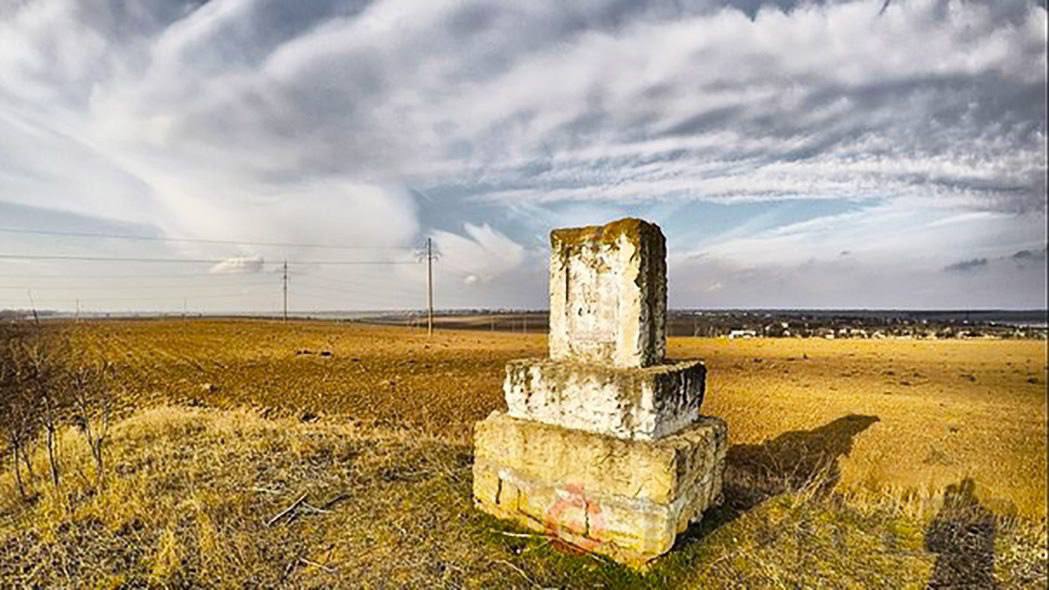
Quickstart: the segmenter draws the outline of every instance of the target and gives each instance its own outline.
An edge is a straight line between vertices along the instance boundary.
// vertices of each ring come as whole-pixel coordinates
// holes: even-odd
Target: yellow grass
[[[411,329],[308,322],[144,321],[82,324],[70,335],[75,349],[116,361],[124,418],[115,427],[108,453],[109,477],[101,488],[82,436],[68,428],[60,435],[64,483],[57,491],[46,482],[46,453],[36,447],[31,503],[18,499],[7,456],[0,466],[0,587],[39,586],[487,587],[923,587],[955,565],[993,558],[988,570],[1005,587],[1045,587],[1046,372],[1044,342],[750,340],[670,339],[672,358],[705,358],[710,369],[705,412],[726,417],[731,437],[725,506],[711,512],[645,574],[638,574],[590,557],[563,553],[541,538],[520,536],[474,510],[470,502],[471,424],[503,405],[500,387],[505,360],[545,354],[543,335],[440,331],[433,339]],[[271,527],[264,524],[302,494],[321,512],[298,509]],[[975,481],[975,496],[961,504],[943,498],[966,488],[967,477]],[[939,541],[944,525],[965,542]],[[990,532],[982,524],[993,511]]]
[[[702,411],[722,416],[729,422],[732,443],[753,443],[781,436],[790,431],[812,431],[850,414],[878,419],[852,437],[850,451],[840,461],[843,485],[868,490],[905,489],[931,494],[966,476],[976,480],[980,496],[1000,513],[1015,513],[1038,518],[1046,516],[1046,345],[1045,341],[769,340],[687,339],[671,339],[670,351],[673,356],[706,358],[709,371],[709,395]]]
[[[939,558],[927,549],[930,519],[941,499],[932,497],[911,515],[896,501],[819,496],[819,479],[740,510],[730,506],[709,513],[702,524],[689,531],[671,554],[640,574],[598,559],[563,551],[539,537],[519,534],[473,509],[470,500],[470,446],[445,442],[421,432],[338,422],[304,423],[294,418],[264,419],[248,411],[161,407],[137,413],[114,427],[111,450],[112,471],[106,485],[98,486],[86,445],[72,430],[63,432],[64,483],[56,490],[40,476],[31,485],[38,497],[28,504],[17,498],[10,473],[0,474],[0,586],[31,587],[220,587],[361,588],[418,587],[458,588],[603,587],[613,588],[850,586],[918,589],[935,574]],[[995,577],[1006,587],[1037,587],[1045,581],[1045,526],[1001,520],[993,531]],[[275,521],[304,494],[307,502]],[[35,457],[40,465],[46,460],[40,448]]]

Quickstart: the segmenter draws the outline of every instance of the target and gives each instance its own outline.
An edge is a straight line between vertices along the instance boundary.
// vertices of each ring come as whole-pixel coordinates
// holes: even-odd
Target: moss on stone
[[[666,287],[666,240],[658,225],[636,218],[625,218],[600,226],[556,229],[551,232],[551,355],[562,360],[573,354],[597,362],[608,360],[624,365],[645,366],[660,363],[665,355]],[[592,342],[592,336],[584,336],[585,343],[581,346],[561,342],[565,338],[572,339],[571,329],[561,324],[574,288],[570,268],[574,263],[585,267],[583,279],[597,280],[590,274],[599,276],[614,271],[622,271],[621,282],[611,286],[617,291],[597,303],[619,323],[613,331],[612,340],[604,344]],[[621,309],[619,302],[606,300],[612,296],[631,304]],[[559,307],[554,298],[565,305]],[[616,306],[611,312],[609,306]]]
[[[656,225],[637,218],[624,218],[601,226],[589,226],[574,228],[555,229],[551,233],[551,246],[556,251],[560,248],[571,248],[580,246],[584,244],[600,244],[615,245],[620,237],[624,237],[636,248],[640,249],[642,244],[649,239],[656,239],[661,242],[666,242],[660,228]]]
[[[554,360],[547,358],[525,358],[512,360],[507,363],[507,371],[519,371],[526,370],[534,366],[540,366],[548,379],[565,379],[582,376],[592,376],[600,380],[614,379],[619,382],[635,384],[639,387],[642,382],[654,381],[665,376],[695,371],[705,373],[704,363],[700,360],[674,360],[644,367],[619,367],[608,365],[565,360]]]

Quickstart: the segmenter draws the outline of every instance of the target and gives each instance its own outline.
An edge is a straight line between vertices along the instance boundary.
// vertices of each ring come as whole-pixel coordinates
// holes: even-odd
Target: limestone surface
[[[525,359],[508,363],[504,385],[508,414],[496,412],[475,426],[474,497],[479,508],[587,550],[604,554],[629,565],[641,565],[670,550],[677,534],[701,518],[703,511],[720,501],[728,432],[723,420],[698,414],[705,392],[705,367],[700,361],[665,363],[667,286],[665,238],[657,225],[629,217],[606,225],[554,230],[551,234],[549,359]]]
[[[704,510],[720,502],[726,449],[726,425],[720,418],[700,417],[692,426],[657,441],[624,440],[515,418],[496,412],[475,426],[474,496],[477,506],[490,514],[557,537],[586,550],[604,554],[629,565],[641,565],[671,549],[677,533],[684,531],[691,522],[698,522]]]
[[[551,359],[598,363],[610,363],[618,367],[641,367],[656,364],[664,359],[666,343],[666,241],[658,226],[638,219],[626,218],[606,225],[554,230],[551,235],[550,288],[550,324],[549,347]]]
[[[633,369],[622,369],[608,366],[541,359],[523,359],[510,362],[506,367],[504,393],[509,416],[626,439],[653,440],[676,432],[693,423],[698,417],[705,390],[705,367],[701,361],[690,361]]]

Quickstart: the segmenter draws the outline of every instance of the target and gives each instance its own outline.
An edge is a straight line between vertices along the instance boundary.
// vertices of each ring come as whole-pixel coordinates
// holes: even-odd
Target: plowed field
[[[741,453],[774,454],[784,445],[838,458],[840,487],[879,491],[932,493],[967,476],[976,480],[980,495],[996,512],[1046,516],[1046,343],[1037,341],[973,341],[743,340],[672,338],[668,349],[673,358],[704,358],[710,371],[704,412],[728,419],[731,441]],[[126,411],[163,402],[220,408],[253,407],[264,416],[411,425],[456,442],[467,441],[472,423],[503,406],[501,388],[503,365],[508,359],[546,354],[544,335],[472,331],[438,331],[432,338],[416,329],[341,323],[194,320],[188,321],[105,321],[53,327],[69,332],[73,348],[114,361],[125,390],[121,395]]]

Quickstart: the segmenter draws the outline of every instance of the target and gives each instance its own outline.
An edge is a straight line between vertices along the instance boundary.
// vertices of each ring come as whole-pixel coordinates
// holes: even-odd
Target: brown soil
[[[703,358],[708,364],[708,395],[702,412],[722,416],[729,422],[731,442],[740,446],[792,439],[792,433],[825,433],[802,441],[813,454],[847,436],[848,449],[839,462],[842,485],[856,489],[932,493],[963,477],[974,477],[982,496],[999,512],[1044,517],[1046,510],[1046,345],[1045,341],[749,340],[671,338],[668,349],[671,358]],[[430,339],[423,330],[327,322],[221,321],[111,321],[79,324],[70,331],[73,347],[114,361],[126,387],[125,405],[130,409],[158,403],[257,408],[266,416],[320,417],[382,424],[411,425],[453,442],[468,442],[472,424],[503,405],[501,389],[504,365],[509,359],[545,355],[545,335],[474,331],[439,331]],[[855,432],[836,428],[855,416],[864,426]]]

